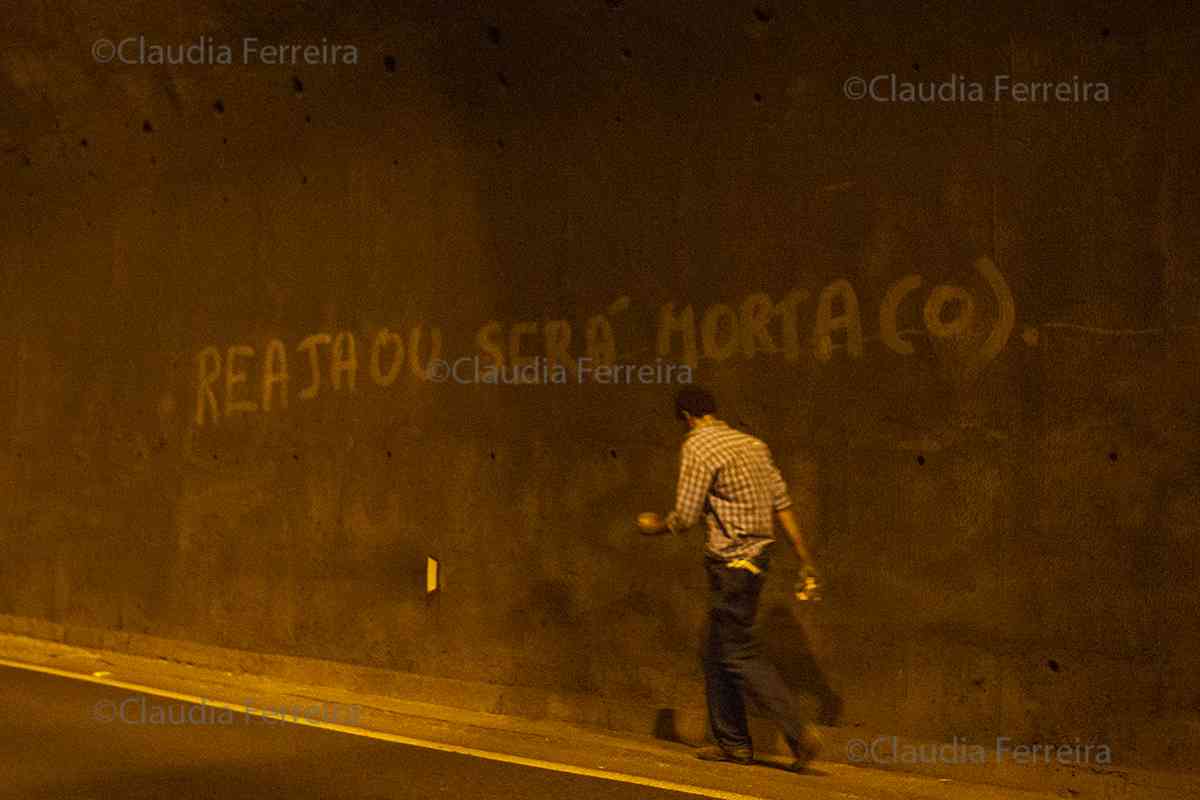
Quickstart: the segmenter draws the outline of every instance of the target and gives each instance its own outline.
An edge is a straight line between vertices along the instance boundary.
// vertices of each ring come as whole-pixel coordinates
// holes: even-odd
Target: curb
[[[471,682],[304,657],[257,653],[133,633],[66,625],[36,619],[0,614],[0,633],[26,638],[31,648],[51,642],[59,645],[174,663],[228,675],[270,679],[352,693],[535,721],[546,720],[698,746],[708,741],[706,708],[665,708],[621,702],[592,695]],[[1200,773],[1155,771],[1109,765],[1069,764],[1025,764],[1000,762],[991,751],[981,763],[951,763],[935,759],[873,764],[859,763],[847,755],[852,744],[884,738],[898,746],[924,752],[947,744],[892,737],[860,729],[822,727],[825,746],[818,760],[899,774],[919,775],[968,784],[981,784],[1031,791],[1049,791],[1072,797],[1098,797],[1177,798],[1200,797]],[[751,716],[750,729],[757,753],[784,756],[789,754],[782,736],[772,722]]]

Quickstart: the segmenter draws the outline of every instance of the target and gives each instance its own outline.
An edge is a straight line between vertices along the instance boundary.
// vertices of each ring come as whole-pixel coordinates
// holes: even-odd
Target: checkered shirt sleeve
[[[696,525],[705,509],[707,494],[712,482],[713,475],[711,467],[706,465],[706,460],[693,441],[687,441],[682,448],[681,464],[677,487],[675,508],[667,517],[666,522],[669,529],[674,533],[686,530]]]
[[[779,470],[773,461],[768,446],[764,443],[760,443],[761,447],[764,452],[768,485],[771,497],[773,510],[780,511],[787,509],[793,504],[785,482]]]

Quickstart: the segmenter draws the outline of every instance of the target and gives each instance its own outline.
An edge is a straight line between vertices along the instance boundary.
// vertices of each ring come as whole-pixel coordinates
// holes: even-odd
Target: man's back
[[[719,421],[691,429],[683,445],[678,504],[674,515],[677,527],[691,527],[700,513],[705,512],[708,534],[705,550],[708,557],[725,561],[756,556],[774,541],[773,512],[787,508],[792,504],[786,486],[765,443],[752,435],[736,430]]]

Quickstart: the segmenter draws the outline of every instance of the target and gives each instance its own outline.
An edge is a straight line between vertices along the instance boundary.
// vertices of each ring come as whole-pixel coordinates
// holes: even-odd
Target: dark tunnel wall
[[[595,2],[414,4],[384,12],[377,4],[200,3],[187,12],[144,3],[24,6],[12,19],[0,57],[3,303],[0,410],[0,613],[509,685],[569,690],[663,706],[703,704],[698,649],[706,603],[699,528],[679,540],[641,539],[633,517],[672,501],[680,434],[668,411],[685,364],[716,390],[726,418],[771,444],[829,585],[821,607],[797,607],[787,596],[794,559],[781,543],[763,614],[772,652],[795,683],[845,700],[843,723],[902,735],[1109,743],[1116,761],[1195,763],[1200,720],[1198,384],[1198,26],[1182,12],[1032,10],[1015,5],[970,16],[947,3],[889,11],[861,4]],[[437,354],[536,370],[540,385],[468,385],[422,373]],[[141,36],[151,46],[200,44],[203,64],[97,63],[94,42]],[[358,63],[276,64],[242,63],[244,41],[355,46]],[[951,84],[952,101],[848,100],[846,79],[894,74],[898,84]],[[993,102],[994,76],[1070,83],[1071,100]],[[553,364],[652,364],[654,381],[556,375]],[[426,557],[441,560],[444,588],[425,597]]]

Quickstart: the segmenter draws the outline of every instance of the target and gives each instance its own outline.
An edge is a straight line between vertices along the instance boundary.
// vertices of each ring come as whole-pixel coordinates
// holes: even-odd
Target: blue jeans
[[[774,665],[764,657],[761,642],[752,630],[771,555],[765,552],[750,561],[762,571],[758,575],[747,569],[731,567],[720,561],[706,560],[711,592],[709,629],[703,652],[709,720],[715,742],[726,750],[750,748],[751,744],[743,696],[750,696],[766,715],[779,725],[787,738],[793,741],[801,740],[806,727],[793,696]]]

